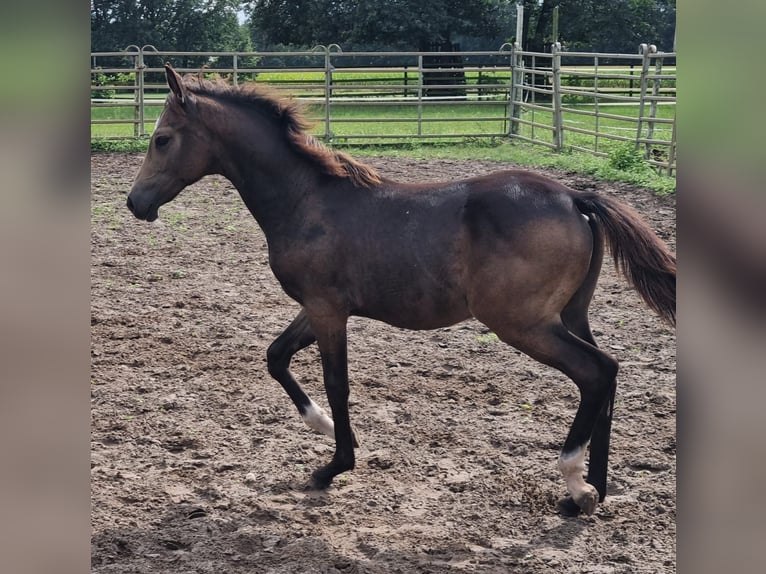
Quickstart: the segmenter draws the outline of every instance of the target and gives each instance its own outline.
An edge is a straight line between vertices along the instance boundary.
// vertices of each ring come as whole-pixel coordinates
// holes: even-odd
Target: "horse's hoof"
[[[575,497],[573,497],[574,501],[584,514],[589,515],[593,514],[597,506],[599,499],[599,495],[596,489],[591,485],[586,483],[585,488]]]
[[[319,468],[312,473],[311,478],[311,483],[314,489],[319,490],[324,490],[328,488],[337,474],[337,472],[333,472],[333,469],[328,465]]]
[[[569,517],[573,517],[577,516],[581,513],[581,509],[575,502],[571,496],[566,497],[558,500],[556,504],[556,508],[557,512],[563,516]]]
[[[582,513],[586,515],[591,515],[594,513],[599,501],[599,495],[595,488],[591,484],[586,484],[586,488],[582,491],[576,499],[571,496],[567,496],[557,501],[556,508],[561,515],[569,517],[574,517]]]

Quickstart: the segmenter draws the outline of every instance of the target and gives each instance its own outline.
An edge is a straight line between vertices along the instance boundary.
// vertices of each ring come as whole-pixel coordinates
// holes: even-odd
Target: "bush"
[[[650,165],[646,163],[640,150],[636,149],[634,144],[626,143],[620,146],[609,153],[609,165],[615,169],[630,172],[643,172],[651,169]]]
[[[91,94],[91,98],[96,99],[112,99],[115,95],[115,90],[111,88],[103,88],[105,89],[92,90]],[[102,73],[97,73],[91,83],[96,86],[105,86],[109,84],[109,80],[106,74]]]
[[[116,152],[139,153],[143,153],[147,152],[149,139],[145,137],[141,138],[137,138],[110,139],[104,138],[91,138],[91,152],[110,153]]]

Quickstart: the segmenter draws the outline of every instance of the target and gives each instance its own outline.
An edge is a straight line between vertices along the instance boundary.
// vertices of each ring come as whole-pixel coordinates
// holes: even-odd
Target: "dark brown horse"
[[[586,315],[599,275],[606,243],[617,264],[648,305],[668,322],[675,323],[675,257],[633,210],[615,200],[592,193],[580,193],[534,173],[514,170],[449,183],[413,185],[391,181],[346,155],[328,149],[306,133],[306,125],[295,103],[253,85],[235,87],[188,76],[182,79],[169,65],[165,67],[170,93],[151,140],[150,147],[126,203],[137,219],[156,220],[159,208],[206,174],[221,174],[231,181],[266,235],[271,268],[287,294],[303,306],[299,314],[267,350],[268,371],[282,385],[309,426],[336,439],[333,459],[312,474],[315,487],[326,488],[335,476],[354,467],[356,442],[348,414],[347,319],[354,314],[410,329],[435,329],[475,317],[510,345],[571,377],[582,397],[558,462],[570,495],[561,506],[562,511],[592,513],[606,492],[608,449],[618,363],[595,345]],[[288,370],[293,355],[316,341],[319,346],[331,419],[305,393]],[[590,458],[585,482],[585,452],[590,442]]]

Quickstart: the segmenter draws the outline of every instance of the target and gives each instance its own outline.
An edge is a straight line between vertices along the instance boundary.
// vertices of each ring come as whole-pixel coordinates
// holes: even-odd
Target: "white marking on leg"
[[[558,467],[566,482],[567,488],[575,503],[587,514],[592,514],[598,501],[598,494],[595,488],[586,482],[583,476],[586,467],[585,460],[586,449],[584,445],[570,452],[561,454],[558,461]]]
[[[334,424],[332,420],[325,412],[325,411],[310,399],[310,403],[302,417],[306,425],[312,429],[328,436],[335,439]]]
[[[570,482],[576,484],[584,482],[583,475],[585,468],[585,447],[583,446],[567,453],[561,453],[558,462],[558,467],[564,478],[571,494]]]

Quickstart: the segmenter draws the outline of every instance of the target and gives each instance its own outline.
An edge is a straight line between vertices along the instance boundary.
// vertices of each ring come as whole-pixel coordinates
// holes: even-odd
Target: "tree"
[[[612,0],[608,3],[597,0],[524,0],[525,10],[524,31],[525,35],[524,48],[531,51],[550,51],[550,44],[555,40],[552,35],[552,16],[554,7],[558,6],[560,11],[559,41],[570,51],[591,51],[621,53],[635,53],[640,43],[654,43],[663,51],[672,51],[676,13],[675,0]]]
[[[91,50],[96,51],[119,51],[130,45],[154,45],[158,50],[171,51],[229,51],[250,49],[248,30],[240,26],[236,15],[243,3],[236,0],[145,0],[140,2],[125,0],[91,0]]]
[[[499,33],[500,11],[509,9],[510,0],[296,0],[257,0],[251,3],[251,26],[253,41],[260,49],[283,45],[309,47],[319,44],[338,43],[348,50],[378,48],[410,50],[451,50],[457,35],[493,35]]]

